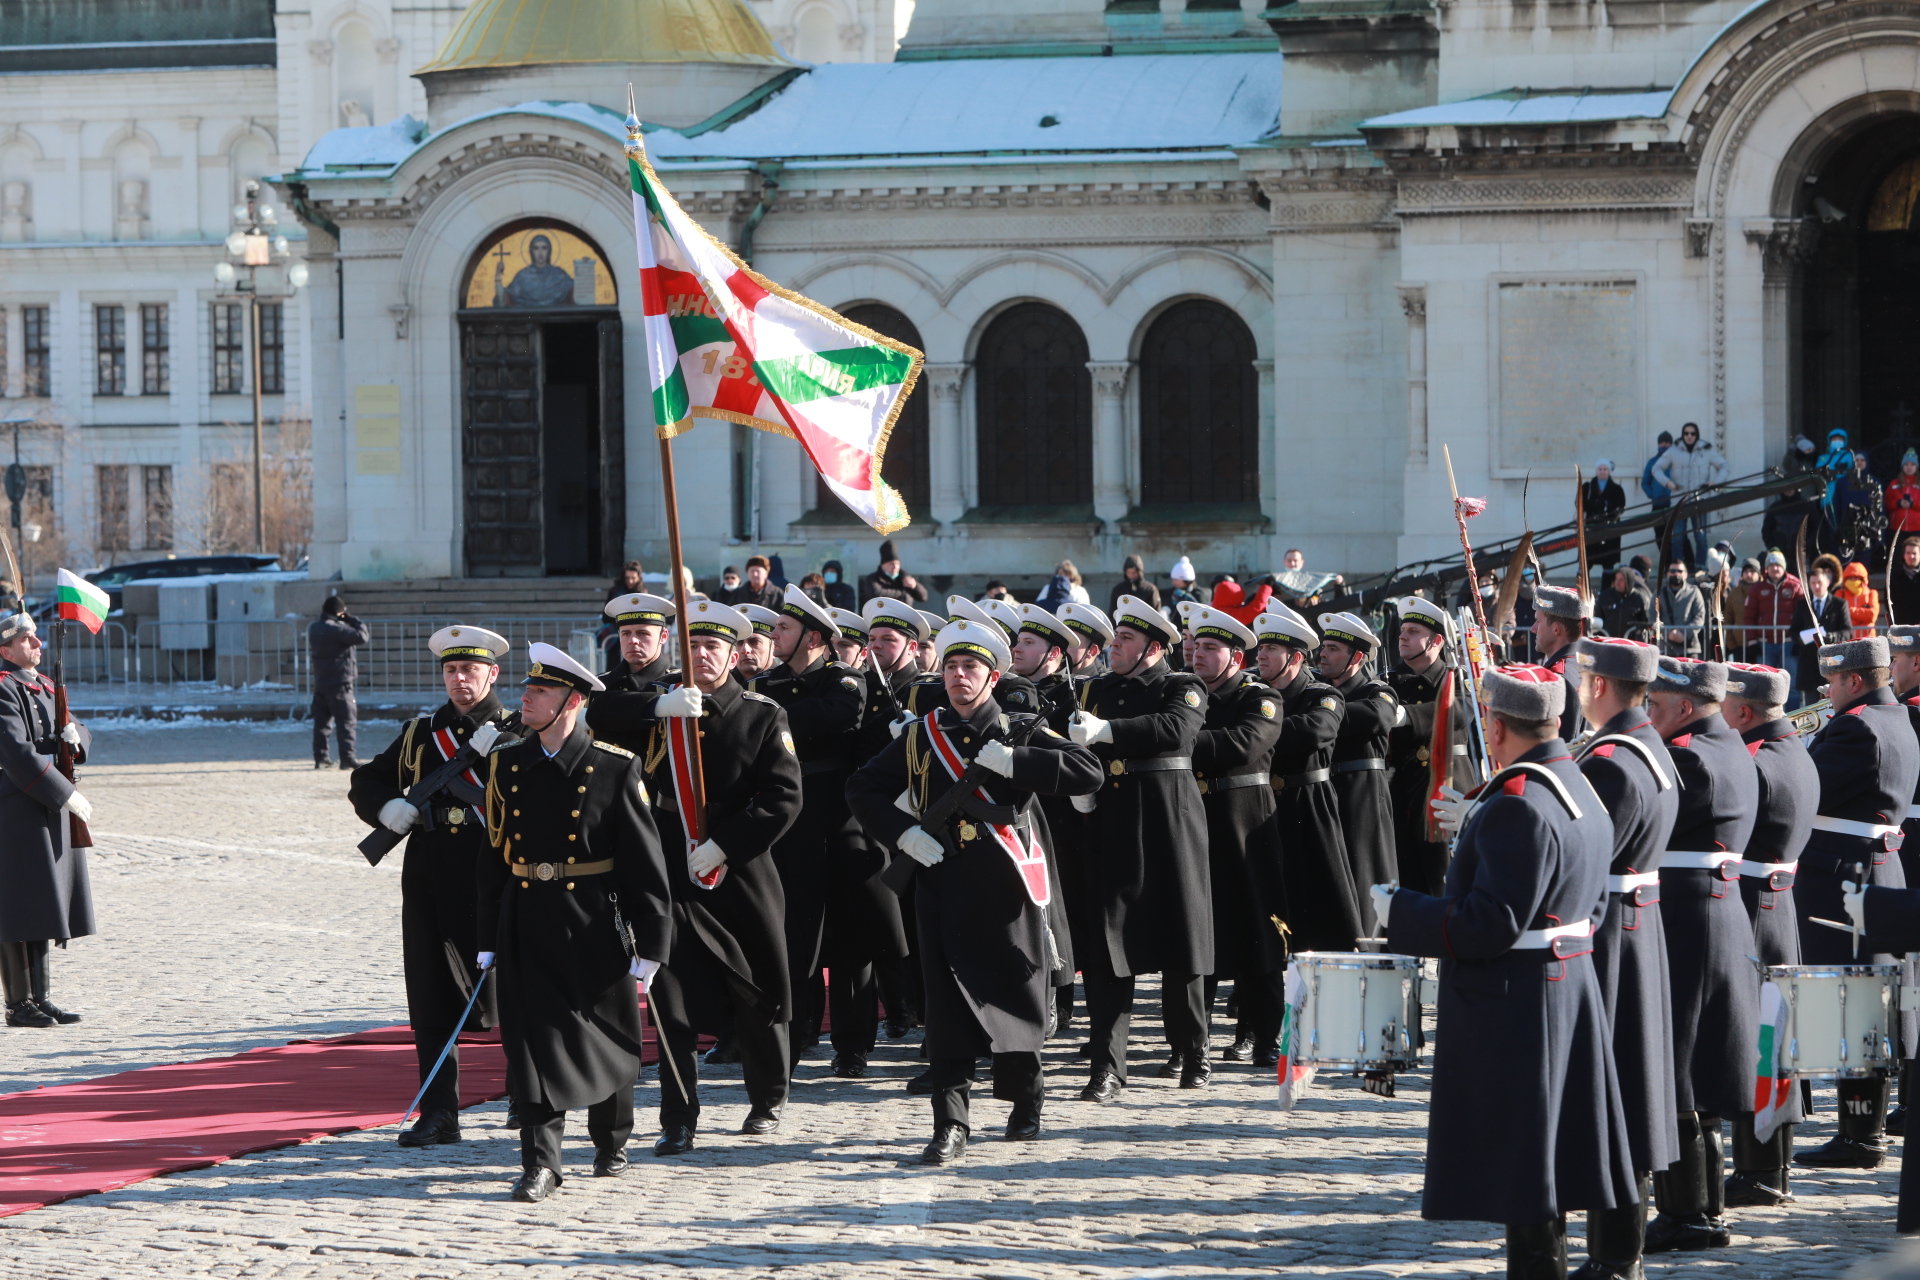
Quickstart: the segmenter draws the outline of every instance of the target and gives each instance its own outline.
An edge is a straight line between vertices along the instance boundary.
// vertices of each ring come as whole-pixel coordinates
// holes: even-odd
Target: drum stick
[[[1390,940],[1385,937],[1357,937],[1355,941],[1357,945],[1365,947],[1384,947]]]
[[[1855,932],[1854,926],[1827,919],[1816,917],[1808,917],[1810,922],[1841,931],[1851,933]]]

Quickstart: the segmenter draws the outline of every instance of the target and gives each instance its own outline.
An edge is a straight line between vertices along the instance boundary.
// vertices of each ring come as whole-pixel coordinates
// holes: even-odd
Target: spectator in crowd
[[[1582,485],[1582,503],[1588,538],[1589,565],[1606,571],[1618,563],[1621,544],[1618,538],[1595,537],[1607,526],[1617,522],[1626,505],[1626,496],[1623,488],[1613,477],[1613,461],[1604,457],[1596,463],[1594,476]]]
[[[1730,476],[1730,467],[1710,442],[1703,440],[1697,423],[1683,423],[1679,443],[1665,450],[1651,467],[1653,478],[1674,498],[1703,491],[1724,483]],[[1667,553],[1684,559],[1690,571],[1705,559],[1704,517],[1694,512],[1675,524],[1675,539],[1685,539]]]
[[[1898,554],[1889,574],[1887,586],[1887,605],[1892,621],[1904,625],[1920,624],[1920,534],[1913,534],[1902,539]]]
[[[1728,629],[1726,650],[1729,660],[1756,664],[1761,660],[1758,640],[1744,630],[1747,598],[1751,591],[1761,580],[1762,567],[1759,558],[1749,557],[1741,562],[1737,578],[1730,583],[1722,603],[1721,622]]]
[[[1110,594],[1108,614],[1112,616],[1122,595],[1132,595],[1157,610],[1161,607],[1161,599],[1158,587],[1145,575],[1142,559],[1137,555],[1129,555],[1124,558],[1122,578],[1113,588]]]
[[[1742,620],[1750,635],[1760,643],[1762,664],[1785,670],[1797,681],[1797,664],[1789,661],[1794,637],[1789,630],[1796,616],[1796,606],[1805,589],[1797,576],[1787,573],[1784,553],[1773,547],[1763,557],[1761,579],[1750,587],[1744,601]],[[1799,694],[1795,692],[1792,705],[1798,705]]]
[[[993,580],[988,582],[984,590],[982,598],[987,599],[997,599],[1016,603],[1007,584],[999,580]]]
[[[1812,440],[1804,435],[1796,436],[1783,460],[1781,467],[1782,473],[1786,475],[1803,474],[1813,469],[1817,462],[1817,447]]]
[[[824,582],[825,603],[829,606],[855,612],[859,611],[857,593],[852,583],[848,582],[843,564],[837,559],[829,559],[823,563],[821,574]]]
[[[1516,593],[1512,624],[1516,630],[1531,630],[1535,620],[1535,604],[1537,597],[1536,571],[1530,564],[1521,569],[1521,581]]]
[[[824,608],[827,604],[825,589],[826,583],[822,573],[814,572],[806,575],[800,579],[797,585],[802,592],[815,602]]]
[[[1698,658],[1701,654],[1707,607],[1700,591],[1689,579],[1688,565],[1677,557],[1670,565],[1660,592],[1659,616],[1662,633],[1661,651],[1669,656]]]
[[[1823,508],[1829,533],[1838,532],[1839,516],[1835,507],[1839,478],[1852,468],[1852,452],[1847,431],[1837,428],[1828,433],[1827,443],[1817,462],[1817,466],[1829,473],[1829,480],[1823,495]]]
[[[894,542],[889,538],[880,545],[878,568],[860,580],[860,602],[862,609],[868,600],[878,597],[891,598],[913,606],[928,599],[927,589],[910,575],[905,573]]]
[[[1325,588],[1344,584],[1344,577],[1337,574],[1329,576],[1320,586],[1309,589],[1296,586],[1307,572],[1303,552],[1297,548],[1290,548],[1284,553],[1281,573],[1274,577],[1276,593],[1287,603],[1297,609],[1306,609],[1321,605]]]
[[[1908,533],[1920,532],[1920,454],[1910,447],[1902,456],[1900,475],[1887,485],[1885,503],[1890,528],[1889,536],[1898,538]]]
[[[1059,606],[1072,602],[1086,604],[1090,601],[1077,569],[1070,560],[1062,559],[1037,604],[1049,612],[1055,612]]]
[[[736,566],[728,565],[723,568],[720,579],[720,589],[715,598],[722,603],[733,604],[733,598],[741,587],[741,574]]]
[[[1202,603],[1202,596],[1193,589],[1198,578],[1189,557],[1183,554],[1169,570],[1171,588],[1165,600],[1165,609],[1175,620],[1180,617],[1178,610],[1180,604],[1186,602]],[[1227,580],[1232,580],[1229,574]]]
[[[724,586],[717,599],[722,603],[732,606],[752,604],[778,611],[784,600],[784,592],[771,581],[771,566],[767,557],[757,554],[746,559],[746,581],[738,582],[730,591]]]
[[[1867,454],[1856,451],[1851,456],[1849,469],[1841,475],[1835,485],[1834,516],[1839,537],[1836,545],[1847,555],[1874,557],[1876,547],[1881,546],[1884,495],[1878,480],[1869,472]]]
[[[1871,587],[1867,567],[1856,560],[1846,565],[1836,594],[1846,602],[1851,626],[1856,631],[1871,631],[1877,624],[1880,608],[1879,592]]]
[[[1641,576],[1643,582],[1652,572],[1652,566],[1650,558],[1644,554],[1637,554],[1629,559],[1628,565]]]
[[[1667,487],[1656,478],[1654,469],[1674,443],[1671,433],[1662,431],[1657,438],[1657,446],[1655,454],[1649,457],[1643,469],[1641,484],[1643,492],[1650,502],[1653,510],[1665,510],[1670,504],[1670,493]]]
[[[1652,595],[1638,571],[1629,567],[1620,567],[1615,570],[1608,585],[1598,596],[1597,611],[1608,636],[1617,639],[1631,639],[1645,643],[1650,641]]]
[[[1809,572],[1808,591],[1798,602],[1792,644],[1797,659],[1799,692],[1807,699],[1816,698],[1823,681],[1818,670],[1817,655],[1821,645],[1845,642],[1853,637],[1847,605],[1838,595],[1832,593],[1833,557],[1823,555]]]
[[[23,612],[22,600],[11,579],[0,574],[0,619]]]
[[[609,602],[617,596],[644,591],[642,563],[638,560],[631,560],[626,562],[612,584],[606,590],[604,599]]]
[[[357,676],[357,657],[354,650],[371,642],[371,626],[349,613],[342,599],[333,594],[323,602],[321,616],[308,627],[312,682],[313,752],[316,768],[327,768],[329,728],[336,733],[340,769],[349,770],[359,767],[355,751],[358,711],[353,687]]]
[[[696,577],[691,567],[683,565],[680,572],[680,592],[669,592],[669,598],[677,598],[693,601],[708,599],[707,595],[697,589]]]

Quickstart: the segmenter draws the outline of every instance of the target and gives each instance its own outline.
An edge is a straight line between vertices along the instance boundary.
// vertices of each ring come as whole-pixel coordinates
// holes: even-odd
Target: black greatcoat
[[[846,824],[828,852],[827,886],[829,927],[839,932],[840,954],[871,959],[906,957],[910,947],[901,899],[879,880],[890,859],[886,847],[863,832],[857,820]],[[865,671],[865,701],[861,722],[853,737],[848,759],[855,770],[876,756],[893,740],[892,725],[904,709],[899,693],[912,678],[910,669],[885,677],[872,670]]]
[[[1333,784],[1339,799],[1343,833],[1365,932],[1369,937],[1377,933],[1368,886],[1394,881],[1398,876],[1393,814],[1386,763],[1390,730],[1398,719],[1399,703],[1386,683],[1368,676],[1365,665],[1345,682],[1334,685],[1347,702],[1332,756]]]
[[[1660,873],[1661,909],[1668,953],[1675,1054],[1675,1093],[1678,1110],[1729,1116],[1752,1110],[1758,1024],[1759,978],[1749,957],[1756,954],[1752,926],[1734,883],[1739,879],[1736,861],[1716,870],[1663,867]],[[1695,853],[1745,850],[1760,803],[1756,767],[1739,737],[1718,713],[1693,723],[1667,743],[1680,780],[1679,812],[1667,849]]]
[[[801,810],[801,767],[789,740],[784,712],[777,704],[728,680],[706,698],[700,725],[708,836],[726,853],[725,873],[712,890],[696,884],[686,866],[689,842],[681,821],[671,775],[665,726],[656,719],[643,760],[673,903],[675,959],[702,947],[751,992],[771,1023],[787,1022],[791,1016],[784,891],[770,850]],[[717,1033],[718,1024],[696,1028]]]
[[[1920,885],[1920,789],[1916,789],[1913,803],[1908,809],[1903,826],[1903,839],[1900,855],[1905,883],[1911,886]],[[1920,692],[1899,699],[1906,706],[1916,734],[1916,739],[1920,741]]]
[[[918,946],[926,993],[926,1054],[935,1059],[1040,1051],[1050,1004],[1046,912],[1033,904],[1011,857],[992,840],[979,813],[956,812],[940,834],[951,852],[940,862],[915,874]],[[992,775],[984,785],[990,804],[1011,809],[1022,826],[1038,818],[1035,794],[1089,794],[1100,787],[1099,763],[1092,752],[1056,734],[1036,715],[1004,715],[991,697],[964,723],[949,707],[935,713],[955,750],[969,762],[986,740],[1002,739],[1014,748],[1011,778]],[[895,802],[906,792],[917,810],[939,799],[954,781],[932,755],[923,724],[914,724],[854,776],[847,787],[848,801],[865,830],[892,847],[916,821]],[[1031,827],[1045,841],[1044,822]]]
[[[1568,645],[1549,657],[1543,665],[1560,676],[1565,690],[1565,700],[1560,720],[1562,738],[1569,741],[1578,733],[1584,722],[1580,707],[1578,677],[1568,675],[1567,668],[1573,653],[1573,645]]]
[[[54,727],[53,686],[49,678],[0,659],[0,942],[60,941],[92,934],[95,928],[85,850],[71,847],[69,818],[62,808],[75,789],[55,768],[58,740]],[[75,761],[84,761],[91,734],[83,727]]]
[[[1444,898],[1401,889],[1392,900],[1387,927],[1389,951],[1440,958],[1440,982],[1422,1216],[1431,1219],[1537,1225],[1568,1211],[1621,1207],[1636,1202],[1635,1183],[1605,1011],[1588,941],[1566,938],[1558,948],[1513,949],[1523,932],[1598,917],[1604,909],[1612,836],[1599,802],[1559,739],[1551,739],[1519,758],[1551,770],[1582,812],[1577,820],[1544,781],[1512,768],[1497,774],[1467,819],[1449,869]]]
[[[1314,680],[1304,662],[1293,680],[1278,692],[1282,702],[1282,722],[1269,769],[1277,806],[1273,818],[1282,860],[1281,883],[1262,891],[1264,900],[1287,903],[1291,950],[1351,951],[1362,932],[1359,898],[1345,846],[1338,797],[1331,781],[1330,760],[1347,704],[1337,689]]]
[[[1920,889],[1869,887],[1864,898],[1866,934],[1862,948],[1883,954],[1920,952]],[[1902,1235],[1920,1231],[1920,1158],[1907,1158],[1912,1154],[1905,1144],[1911,1139],[1903,1139],[1901,1180],[1899,1186],[1896,1228]]]
[[[1204,726],[1193,747],[1194,768],[1206,816],[1216,975],[1231,978],[1278,972],[1288,958],[1284,938],[1270,917],[1284,921],[1288,915],[1286,900],[1268,901],[1273,886],[1281,885],[1279,844],[1272,817],[1276,806],[1268,772],[1281,725],[1279,696],[1251,674],[1242,670],[1209,695]]]
[[[433,829],[417,824],[407,834],[401,873],[403,961],[411,1026],[452,1030],[474,989],[476,941],[476,870],[489,853],[484,816],[474,798],[443,790],[432,797]],[[491,691],[467,713],[445,702],[430,716],[416,718],[379,754],[352,772],[348,797],[357,815],[371,827],[379,827],[379,810],[448,760],[435,735],[442,730],[454,737],[456,752],[482,723],[494,723],[507,735],[522,733],[516,713],[509,713]],[[497,987],[489,986],[475,1003],[475,1020],[481,1028],[497,1025]],[[471,772],[484,780],[487,766],[483,761]]]
[[[1644,711],[1636,706],[1602,725],[1580,760],[1580,768],[1611,818],[1613,833],[1607,911],[1594,937],[1594,965],[1612,1035],[1612,1048],[1624,1106],[1633,1168],[1640,1171],[1664,1170],[1678,1158],[1670,977],[1658,882],[1627,889],[1618,879],[1655,870],[1668,843],[1681,803],[1674,762]],[[1617,735],[1626,736],[1645,748],[1652,761],[1629,745],[1603,740]]]
[[[481,860],[478,878],[478,949],[495,952],[503,1040],[511,1096],[563,1112],[600,1102],[634,1083],[639,1074],[642,1032],[637,989],[614,924],[613,892],[642,958],[665,962],[671,950],[670,892],[664,860],[637,759],[622,749],[598,743],[580,722],[556,755],[548,758],[537,737],[491,754],[487,812],[498,852]],[[612,872],[568,879],[564,869],[570,857],[580,863],[613,860]],[[510,874],[513,863],[554,864],[558,869],[551,879]]]
[[[1422,673],[1402,667],[1387,680],[1405,713],[1389,734],[1390,793],[1394,816],[1395,846],[1400,884],[1432,895],[1439,892],[1444,880],[1447,857],[1447,842],[1428,838],[1428,800],[1435,780],[1429,758],[1440,687],[1455,674],[1443,656]],[[1442,781],[1464,792],[1475,783],[1468,765],[1466,702],[1456,682],[1453,699],[1450,759],[1441,763]]]
[[[1806,845],[1819,804],[1821,787],[1819,772],[1790,720],[1783,718],[1757,724],[1742,734],[1757,771],[1761,796],[1754,829],[1746,849],[1740,885],[1753,928],[1758,957],[1766,966],[1801,964],[1800,926],[1794,909],[1794,871],[1761,873],[1764,866],[1796,863]]]
[[[1048,843],[1049,870],[1057,889],[1048,908],[1049,925],[1053,929],[1061,963],[1054,976],[1055,986],[1072,986],[1077,968],[1075,958],[1102,936],[1098,910],[1089,911],[1084,871],[1090,816],[1075,809],[1070,795],[1038,794],[1037,800],[1050,837]],[[1063,669],[1032,684],[1042,717],[1054,732],[1066,738],[1073,713],[1078,709],[1079,683]]]
[[[1205,815],[1191,766],[1192,749],[1205,717],[1206,690],[1198,677],[1172,671],[1163,659],[1136,676],[1109,673],[1092,682],[1086,694],[1088,712],[1111,723],[1112,742],[1093,746],[1107,775],[1089,824],[1084,871],[1091,910],[1098,911],[1099,932],[1090,943],[1104,948],[1114,975],[1124,977],[1147,973],[1204,974],[1213,972],[1214,954]],[[1134,764],[1185,758],[1190,763],[1180,768],[1135,771]]]
[[[590,695],[585,719],[596,738],[638,753],[642,752],[651,730],[658,722],[653,710],[662,692],[682,679],[678,671],[670,667],[663,648],[662,655],[636,673],[624,660],[600,677],[606,689]]]

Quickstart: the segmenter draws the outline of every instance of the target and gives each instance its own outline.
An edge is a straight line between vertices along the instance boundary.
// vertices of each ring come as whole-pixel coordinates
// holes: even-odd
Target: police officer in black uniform
[[[1399,702],[1389,686],[1371,674],[1370,663],[1379,650],[1379,639],[1363,620],[1350,613],[1319,614],[1318,623],[1322,636],[1319,660],[1319,677],[1339,691],[1347,703],[1331,762],[1334,788],[1340,799],[1343,834],[1355,886],[1392,882],[1398,875],[1394,822],[1386,760],[1390,732],[1399,719]],[[1368,936],[1375,934],[1369,903],[1360,903]]]
[[[1397,649],[1400,663],[1386,678],[1401,708],[1389,735],[1390,792],[1395,820],[1395,847],[1401,885],[1437,894],[1445,879],[1447,844],[1429,837],[1428,799],[1436,785],[1448,785],[1464,792],[1476,782],[1469,765],[1467,703],[1451,660],[1450,624],[1443,609],[1423,598],[1407,597],[1398,602]],[[1437,701],[1443,685],[1452,684],[1449,758],[1436,763],[1430,760]]]
[[[488,851],[483,816],[485,763],[480,763],[428,800],[427,817],[404,797],[409,790],[471,743],[484,755],[501,736],[517,736],[520,721],[501,704],[494,687],[509,642],[492,631],[462,624],[443,628],[430,637],[429,648],[440,665],[448,700],[428,716],[411,719],[386,749],[353,771],[348,798],[362,821],[408,836],[401,876],[403,963],[411,1025],[423,1083],[456,1029],[477,981],[485,982],[469,1025],[478,1030],[498,1023],[494,983],[471,967],[476,948],[476,871]],[[415,1147],[460,1141],[457,1044],[422,1095],[417,1123],[399,1136],[400,1146]],[[519,1127],[510,1101],[508,1128]]]
[[[485,817],[495,856],[482,856],[478,880],[478,962],[483,969],[499,961],[498,992],[509,1089],[521,1107],[522,1174],[513,1191],[514,1200],[541,1201],[561,1184],[561,1144],[567,1111],[587,1107],[595,1176],[616,1176],[628,1168],[624,1147],[633,1124],[633,1086],[639,1075],[642,1031],[635,979],[645,983],[671,952],[672,921],[667,872],[638,760],[629,751],[593,739],[580,713],[602,682],[563,651],[536,641],[530,648],[521,715],[527,738],[490,755]]]

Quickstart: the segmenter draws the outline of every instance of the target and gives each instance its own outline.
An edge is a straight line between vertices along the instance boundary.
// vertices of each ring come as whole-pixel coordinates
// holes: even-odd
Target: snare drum
[[[1797,965],[1768,967],[1765,975],[1780,988],[1788,1007],[1786,1064],[1795,1078],[1830,1079],[1892,1075],[1899,1063],[1889,1033],[1896,1028],[1900,1007],[1901,965]]]
[[[1304,1065],[1347,1068],[1357,1071],[1396,1071],[1417,1069],[1419,1065],[1418,1041],[1421,1013],[1421,960],[1406,955],[1333,952],[1305,952],[1294,955],[1307,990],[1299,1016],[1298,1059]]]

